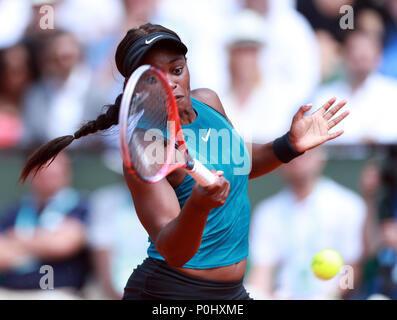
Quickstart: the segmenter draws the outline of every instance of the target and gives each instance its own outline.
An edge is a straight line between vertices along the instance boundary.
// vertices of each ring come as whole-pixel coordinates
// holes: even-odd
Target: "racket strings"
[[[142,75],[136,86],[130,106],[128,121],[129,143],[129,150],[132,162],[137,173],[143,178],[148,180],[157,174],[169,160],[167,156],[171,141],[170,132],[170,127],[173,124],[168,122],[169,118],[167,105],[169,97],[168,90],[165,90],[161,79],[153,72],[149,70]]]

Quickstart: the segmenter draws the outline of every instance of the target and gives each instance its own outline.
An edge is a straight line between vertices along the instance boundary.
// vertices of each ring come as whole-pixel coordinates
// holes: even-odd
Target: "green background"
[[[117,182],[121,180],[121,176],[108,169],[103,163],[99,154],[93,153],[84,154],[80,153],[71,153],[74,175],[73,184],[77,189],[87,191],[92,191],[100,187]],[[0,209],[4,208],[4,206],[17,200],[22,194],[26,192],[27,188],[18,183],[18,177],[21,169],[26,157],[17,152],[4,152],[0,154]],[[345,186],[357,192],[360,173],[364,164],[364,160],[342,160],[334,159],[328,161],[324,174]],[[261,200],[279,191],[283,186],[277,170],[267,175],[249,182],[248,189],[252,207],[253,207]]]

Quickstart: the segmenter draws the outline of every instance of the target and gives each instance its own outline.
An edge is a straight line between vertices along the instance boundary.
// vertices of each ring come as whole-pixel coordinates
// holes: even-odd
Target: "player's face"
[[[166,76],[170,83],[177,102],[178,108],[181,111],[191,107],[190,90],[190,75],[184,55],[177,51],[166,48],[158,48],[158,49],[149,51],[143,60],[143,64],[149,64],[161,70]]]

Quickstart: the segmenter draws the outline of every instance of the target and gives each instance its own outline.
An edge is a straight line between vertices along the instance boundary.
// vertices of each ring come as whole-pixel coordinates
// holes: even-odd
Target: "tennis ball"
[[[343,264],[343,259],[341,255],[338,251],[331,249],[325,249],[318,252],[314,257],[312,261],[312,265],[311,266],[314,273],[317,277],[323,280],[328,280],[332,278],[339,273],[340,269]]]

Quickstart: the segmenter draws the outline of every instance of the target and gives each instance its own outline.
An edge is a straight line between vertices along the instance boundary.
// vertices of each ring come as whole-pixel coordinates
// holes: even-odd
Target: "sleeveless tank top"
[[[200,161],[209,169],[220,170],[224,171],[224,176],[230,183],[231,188],[228,198],[223,206],[212,209],[209,214],[202,238],[202,242],[198,251],[183,267],[198,269],[206,269],[230,265],[245,259],[248,255],[248,243],[250,216],[250,204],[247,189],[247,184],[251,165],[248,151],[243,140],[224,116],[209,106],[191,97],[194,110],[198,117],[190,124],[181,126],[191,156]],[[190,194],[195,181],[188,173],[181,184],[174,189],[181,208],[182,208]],[[149,237],[150,245],[148,249],[148,256],[161,260],[165,260],[157,251],[153,243]]]

